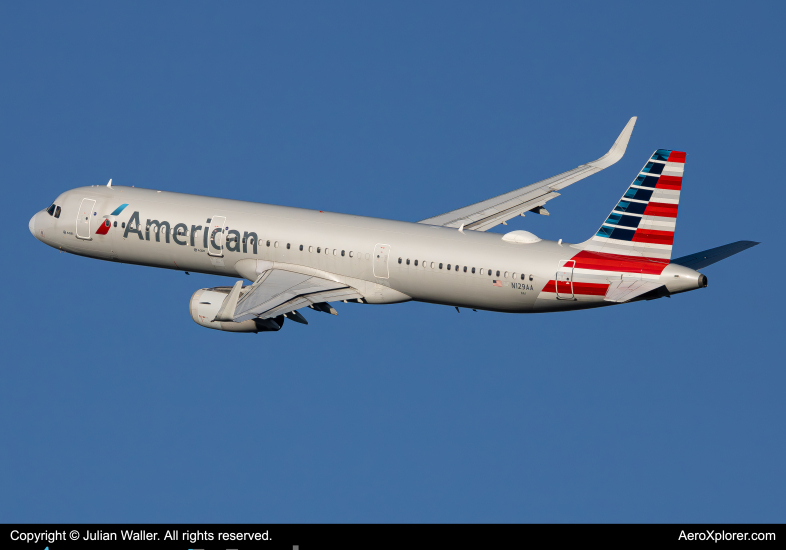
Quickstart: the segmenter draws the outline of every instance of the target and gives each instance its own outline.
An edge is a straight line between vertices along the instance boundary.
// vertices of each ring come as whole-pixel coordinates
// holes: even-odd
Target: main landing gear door
[[[386,244],[376,244],[374,251],[373,262],[373,270],[375,277],[385,279],[389,278],[389,272],[388,263],[390,252],[390,246]]]
[[[573,272],[575,265],[575,260],[560,260],[555,280],[556,282],[556,291],[557,299],[574,300],[573,282],[574,276]]]
[[[82,201],[78,211],[76,222],[76,236],[80,239],[90,240],[91,238],[90,228],[93,215],[94,208],[96,201],[92,199],[84,198]]]
[[[223,256],[224,243],[225,239],[225,229],[226,217],[222,216],[213,216],[208,226],[209,233],[208,240],[208,253],[210,256],[221,257]]]

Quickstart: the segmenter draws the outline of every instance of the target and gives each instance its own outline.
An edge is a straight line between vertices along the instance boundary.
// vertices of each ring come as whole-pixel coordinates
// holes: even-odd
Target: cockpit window
[[[52,204],[47,210],[48,213],[51,217],[54,213],[56,205],[54,204]]]
[[[59,218],[60,216],[61,211],[61,207],[57,205],[54,215],[55,218]]]

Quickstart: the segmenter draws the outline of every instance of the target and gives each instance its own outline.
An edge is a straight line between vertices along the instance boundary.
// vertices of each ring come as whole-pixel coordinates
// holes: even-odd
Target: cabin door
[[[85,198],[83,199],[79,208],[76,223],[76,237],[82,239],[91,239],[90,227],[96,201],[92,199]]]
[[[573,260],[560,260],[556,276],[556,289],[557,299],[574,299],[573,285],[575,261]]]

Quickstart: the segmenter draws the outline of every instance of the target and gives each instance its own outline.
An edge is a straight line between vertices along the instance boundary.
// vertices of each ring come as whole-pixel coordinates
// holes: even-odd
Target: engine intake
[[[252,319],[241,322],[215,321],[214,320],[221,306],[233,287],[216,287],[197,290],[192,296],[189,305],[189,311],[192,318],[199,325],[211,329],[231,332],[254,333],[280,330],[283,325],[285,319],[283,315],[270,319]]]

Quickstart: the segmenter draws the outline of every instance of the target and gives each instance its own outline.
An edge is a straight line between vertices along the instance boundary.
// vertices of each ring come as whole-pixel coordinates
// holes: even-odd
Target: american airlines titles
[[[140,240],[151,240],[150,233],[152,229],[157,243],[163,234],[166,243],[170,243],[170,235],[175,244],[183,246],[189,245],[193,247],[198,246],[195,242],[196,233],[203,229],[203,225],[191,225],[190,232],[187,224],[179,223],[172,228],[168,221],[163,221],[147,219],[144,229],[140,229],[139,211],[135,211],[126,225],[123,237],[128,238],[129,234],[136,234]],[[231,252],[240,252],[247,253],[248,244],[252,244],[252,253],[257,255],[258,237],[255,232],[243,232],[242,241],[240,232],[236,230],[226,230],[225,249]],[[208,231],[209,227],[205,226],[201,245],[206,249],[208,248],[208,241],[213,248],[219,252],[222,248],[216,241],[216,237],[224,233],[223,229],[216,228],[212,232]],[[189,237],[189,240],[181,239],[181,237]]]

